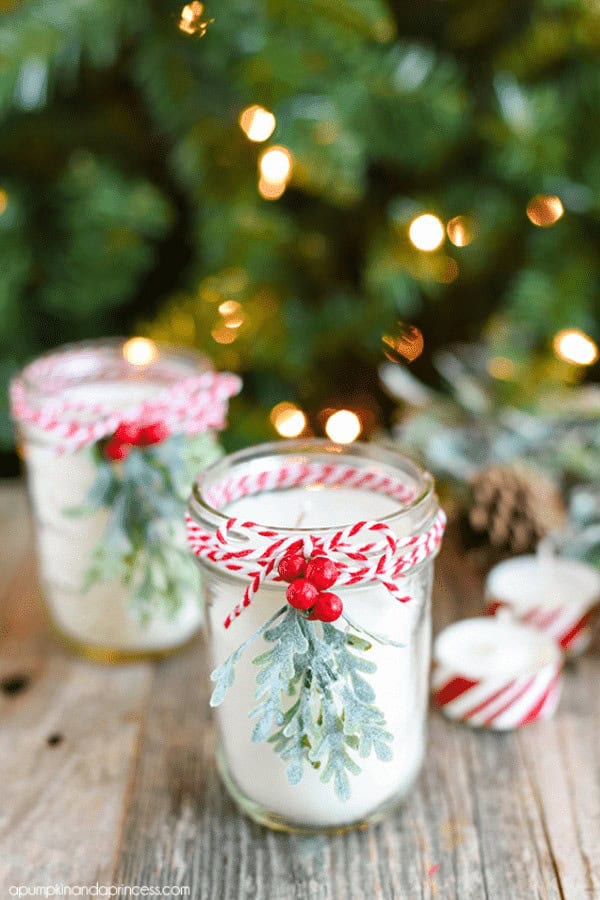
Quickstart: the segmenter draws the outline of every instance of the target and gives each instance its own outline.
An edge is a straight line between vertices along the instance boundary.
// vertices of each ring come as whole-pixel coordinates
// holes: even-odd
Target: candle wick
[[[298,517],[293,526],[294,528],[300,527],[303,523],[305,519],[308,510],[305,502],[300,509]]]

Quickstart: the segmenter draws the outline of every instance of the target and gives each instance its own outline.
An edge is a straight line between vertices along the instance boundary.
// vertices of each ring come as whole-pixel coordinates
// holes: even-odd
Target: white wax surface
[[[506,601],[520,611],[539,606],[550,609],[565,606],[587,608],[600,598],[600,572],[584,562],[558,557],[526,555],[507,560],[494,567],[490,572],[486,581],[486,593],[493,598]]]
[[[322,784],[318,773],[306,764],[300,785],[290,785],[285,774],[285,764],[268,743],[252,743],[251,734],[254,721],[247,716],[257,703],[254,698],[256,669],[251,660],[269,646],[261,638],[251,645],[236,666],[236,680],[217,712],[224,755],[232,777],[244,794],[256,803],[298,825],[326,828],[362,820],[382,805],[406,794],[417,776],[424,754],[430,648],[429,602],[432,566],[430,562],[403,582],[413,599],[404,605],[394,600],[382,586],[371,584],[362,588],[332,588],[343,600],[345,610],[358,624],[407,644],[404,649],[374,643],[365,656],[377,664],[377,671],[367,677],[376,694],[376,703],[386,716],[387,730],[393,734],[393,760],[381,763],[374,754],[366,759],[356,758],[362,772],[350,778],[352,797],[344,803],[336,797],[332,784]],[[263,494],[236,501],[227,508],[227,514],[274,526],[298,526],[308,528],[347,524],[352,521],[377,518],[398,509],[397,501],[368,491],[329,487],[314,491],[301,488]],[[223,626],[224,618],[241,599],[245,583],[210,574],[206,578],[214,666],[221,663],[270,616],[285,603],[285,585],[263,585],[250,605],[227,631]],[[348,631],[342,618],[335,626]]]
[[[82,505],[97,475],[90,450],[56,455],[48,435],[33,428],[26,428],[24,445],[29,488],[36,522],[36,535],[41,572],[46,598],[52,618],[64,633],[80,642],[127,651],[146,651],[177,646],[192,636],[201,624],[201,611],[197,595],[184,596],[179,611],[172,617],[158,611],[147,625],[140,623],[131,611],[128,591],[119,580],[95,584],[83,594],[82,587],[92,552],[101,540],[107,519],[107,511],[103,509],[94,514],[66,515],[64,511]],[[62,394],[65,399],[108,403],[122,408],[141,401],[161,390],[162,384],[128,382],[79,385]],[[183,522],[174,523],[175,535],[173,540],[182,550],[187,549]]]
[[[550,663],[557,663],[560,659],[560,652],[553,641],[546,635],[526,625],[498,616],[466,619],[449,626],[440,633],[435,640],[433,654],[435,661],[448,670],[475,680],[489,680],[503,682],[525,675],[533,674]]]
[[[336,527],[340,528],[360,520],[378,519],[400,510],[400,503],[393,498],[362,489],[324,487],[294,488],[241,498],[227,508],[227,513],[240,518],[251,519],[257,515],[259,524],[282,528],[301,528],[312,529]]]

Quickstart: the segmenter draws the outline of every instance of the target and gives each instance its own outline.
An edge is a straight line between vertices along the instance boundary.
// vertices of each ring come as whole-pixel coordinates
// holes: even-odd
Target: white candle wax
[[[488,602],[497,601],[510,607],[516,616],[549,633],[570,652],[580,652],[589,642],[589,628],[582,620],[591,608],[600,601],[600,572],[584,562],[544,554],[519,556],[505,561],[491,569],[486,581],[486,595]]]
[[[375,643],[365,656],[377,664],[377,672],[367,677],[376,694],[375,702],[386,717],[387,729],[393,736],[393,760],[381,763],[374,755],[358,760],[362,774],[351,777],[351,798],[342,802],[334,793],[333,785],[320,782],[319,773],[306,764],[300,785],[291,785],[286,778],[285,764],[268,744],[251,742],[252,721],[248,715],[257,703],[254,698],[256,669],[251,660],[268,646],[261,638],[247,650],[236,666],[236,679],[218,713],[222,750],[230,776],[244,795],[259,806],[303,827],[326,828],[362,821],[380,807],[393,802],[407,792],[418,774],[424,754],[430,644],[428,605],[432,566],[428,563],[405,579],[406,592],[413,600],[400,604],[379,584],[350,588],[332,588],[343,600],[345,612],[359,625],[406,644],[404,649]],[[343,526],[355,521],[376,519],[401,509],[396,499],[359,489],[321,487],[317,489],[295,488],[246,497],[230,504],[225,511],[229,515],[277,527],[317,529]],[[285,584],[264,584],[239,618],[226,630],[222,623],[240,597],[242,588],[225,577],[208,579],[208,589],[214,666],[219,665],[270,616],[285,603]],[[341,618],[334,624],[340,629],[349,630]],[[398,533],[407,526],[395,523],[390,526]]]
[[[147,623],[142,623],[131,608],[128,588],[118,580],[96,583],[83,593],[82,588],[93,551],[101,541],[109,513],[105,508],[91,514],[69,515],[67,511],[83,505],[97,474],[90,447],[74,453],[55,453],[54,438],[31,426],[24,426],[28,484],[37,526],[38,555],[47,603],[53,620],[65,635],[84,645],[131,652],[146,652],[180,645],[193,635],[201,625],[201,607],[194,592],[181,597],[181,604],[175,616],[159,608]],[[116,409],[129,407],[154,395],[165,386],[150,382],[124,381],[81,385],[63,392],[62,399],[75,402],[82,400],[106,404]],[[186,549],[185,530],[182,522],[174,524],[174,541],[182,550]]]

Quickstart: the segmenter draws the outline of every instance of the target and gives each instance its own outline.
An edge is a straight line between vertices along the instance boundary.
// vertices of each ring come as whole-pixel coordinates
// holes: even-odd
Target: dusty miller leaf
[[[381,761],[390,760],[392,735],[386,730],[384,714],[375,706],[375,692],[364,676],[376,672],[376,664],[362,655],[371,648],[371,644],[358,635],[343,632],[329,624],[320,625],[320,636],[315,625],[291,607],[284,607],[276,616],[286,613],[274,628],[269,621],[246,642],[211,676],[218,683],[215,692],[220,703],[224,698],[227,688],[233,681],[235,664],[246,647],[262,631],[265,641],[274,645],[253,660],[258,667],[256,696],[261,702],[249,714],[258,718],[251,737],[255,741],[268,740],[285,763],[288,780],[293,784],[301,782],[305,763],[320,771],[323,783],[333,782],[335,792],[340,799],[347,800],[351,791],[350,775],[360,774],[360,770],[353,753],[365,758],[373,752]]]

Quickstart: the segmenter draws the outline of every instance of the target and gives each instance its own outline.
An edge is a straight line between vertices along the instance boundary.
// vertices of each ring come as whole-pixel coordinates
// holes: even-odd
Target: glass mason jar
[[[193,474],[221,455],[214,430],[221,426],[226,400],[220,399],[201,421],[187,419],[186,402],[197,411],[211,399],[201,392],[215,388],[219,378],[232,379],[222,391],[225,395],[237,392],[235,376],[216,375],[207,359],[192,352],[163,348],[144,338],[93,341],[61,347],[30,363],[11,383],[11,397],[20,451],[24,459],[34,518],[41,579],[52,625],[65,644],[89,658],[104,662],[160,656],[182,646],[197,633],[202,621],[198,575],[185,550],[183,511]]]
[[[338,831],[380,819],[404,798],[416,780],[424,758],[430,660],[430,611],[433,565],[444,523],[430,476],[401,454],[373,445],[342,446],[316,439],[270,443],[232,454],[211,465],[197,478],[188,507],[188,536],[202,566],[208,638],[217,689],[210,704],[218,706],[218,766],[224,784],[242,810],[258,822],[277,829],[305,832]],[[264,579],[248,605],[242,598],[252,576],[225,567],[219,556],[219,535],[233,538],[232,548],[242,549],[260,533],[268,541],[300,541],[305,562],[311,558],[310,541],[329,548],[339,530],[359,522],[376,523],[367,544],[380,527],[400,539],[405,551],[420,545],[434,531],[436,539],[397,582],[403,603],[378,580],[329,587],[342,602],[344,614],[331,625],[309,619],[318,609],[299,611],[286,604],[286,581]],[[296,616],[308,645],[288,652],[289,620]],[[246,528],[250,520],[262,527],[236,542],[232,516]],[[386,735],[377,734],[369,751],[369,714]],[[332,553],[337,563],[356,564],[348,555]],[[216,548],[215,552],[197,553],[194,539],[205,549]],[[264,624],[273,617],[276,623],[264,633]],[[364,530],[351,539],[364,543]],[[252,645],[235,654],[246,640]],[[298,707],[308,691],[307,706]]]

